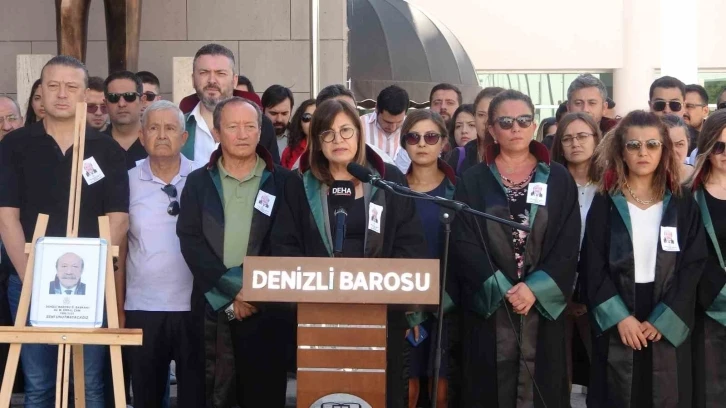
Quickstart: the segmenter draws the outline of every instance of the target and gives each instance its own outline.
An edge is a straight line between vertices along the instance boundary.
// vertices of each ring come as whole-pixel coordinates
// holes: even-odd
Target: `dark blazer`
[[[64,294],[57,277],[54,281],[50,282],[49,289],[49,294],[55,294],[58,292]],[[85,283],[79,282],[74,291],[71,295],[86,295],[85,291],[86,287]]]
[[[177,234],[180,240],[181,251],[194,277],[194,284],[192,294],[192,311],[204,309],[204,298],[216,310],[220,310],[232,301],[237,292],[241,289],[242,265],[227,269],[223,262],[224,234],[225,223],[224,218],[223,195],[217,161],[221,154],[221,147],[211,155],[210,162],[204,167],[190,173],[180,199],[180,212],[177,223]],[[283,184],[290,172],[278,165],[273,164],[271,154],[263,147],[258,145],[257,153],[266,163],[259,189],[276,197],[270,217],[254,209],[250,233],[247,255],[254,256],[270,255],[270,230],[282,200]]]

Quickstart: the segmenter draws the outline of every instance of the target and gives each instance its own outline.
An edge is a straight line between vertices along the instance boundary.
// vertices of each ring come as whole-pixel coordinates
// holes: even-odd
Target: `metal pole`
[[[311,98],[315,98],[319,91],[320,86],[319,79],[319,69],[320,57],[319,48],[320,44],[319,25],[319,18],[320,0],[310,0],[310,63],[311,61],[310,69],[311,77],[310,88]]]

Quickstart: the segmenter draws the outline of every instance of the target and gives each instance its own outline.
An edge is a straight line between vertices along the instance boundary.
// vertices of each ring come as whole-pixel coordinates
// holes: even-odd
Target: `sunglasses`
[[[110,93],[106,94],[106,100],[111,103],[118,103],[122,96],[125,101],[130,103],[136,101],[137,97],[140,97],[141,95],[135,92],[128,92],[124,93]]]
[[[177,195],[177,190],[174,185],[168,184],[160,189],[169,197],[170,203],[167,209],[167,213],[171,216],[177,216],[180,211],[180,207],[179,203],[176,199]]]
[[[726,149],[726,143],[722,142],[723,141],[719,141],[714,144],[714,145],[711,151],[712,155],[718,155],[723,154]]]
[[[102,114],[106,114],[107,112],[107,106],[104,104],[87,104],[87,113],[93,114],[97,113],[97,112],[99,108]]]
[[[726,108],[726,100],[725,102],[721,102],[717,104],[717,110],[718,110]]]
[[[312,114],[308,113],[304,113],[301,117],[301,121],[305,123],[307,123],[311,121],[312,119]]]
[[[534,119],[532,115],[522,115],[515,118],[506,116],[498,117],[500,118],[495,119],[495,123],[498,123],[501,129],[506,130],[512,129],[516,121],[520,128],[527,128],[531,126]]]
[[[625,143],[625,147],[627,151],[634,152],[639,152],[644,144],[645,144],[647,150],[651,151],[655,151],[661,148],[663,143],[659,140],[654,139],[650,139],[644,143],[638,140],[631,140]]]
[[[158,95],[153,92],[145,92],[140,96],[148,102],[154,101],[157,97]]]
[[[652,109],[657,112],[665,111],[666,106],[669,106],[670,110],[674,112],[679,112],[682,108],[682,103],[678,101],[668,101],[658,100],[652,102]]]
[[[442,135],[438,133],[432,132],[426,132],[423,136],[419,134],[414,132],[409,132],[404,137],[407,144],[412,145],[418,145],[422,137],[427,145],[436,145],[442,137]]]

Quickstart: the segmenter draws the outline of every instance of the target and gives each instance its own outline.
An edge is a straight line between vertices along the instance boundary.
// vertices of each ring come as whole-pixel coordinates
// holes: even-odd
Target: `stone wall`
[[[171,100],[173,56],[193,56],[199,47],[210,42],[217,42],[230,48],[236,54],[238,71],[251,79],[256,90],[262,92],[270,85],[277,83],[290,87],[300,101],[308,98],[310,90],[309,25],[309,0],[142,0],[142,15],[139,70],[150,70],[160,78],[163,97]],[[15,96],[17,91],[16,76],[16,54],[55,54],[57,50],[54,0],[2,0],[3,6],[0,12],[0,93]],[[335,83],[344,83],[347,79],[347,39],[346,2],[342,0],[321,0],[321,87]],[[91,75],[106,77],[108,68],[103,0],[92,0],[89,16],[87,57],[86,62]]]

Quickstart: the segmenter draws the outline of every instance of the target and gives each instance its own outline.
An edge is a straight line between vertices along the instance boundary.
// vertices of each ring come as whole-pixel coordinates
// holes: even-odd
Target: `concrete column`
[[[641,109],[648,109],[648,96],[649,88],[654,78],[654,53],[655,49],[653,36],[656,25],[657,13],[654,17],[655,2],[661,0],[623,0],[623,53],[622,68],[614,70],[614,77],[613,90],[617,113],[623,116],[632,110]],[[674,26],[675,30],[671,36],[683,35],[683,31]]]
[[[49,54],[28,55],[20,54],[16,56],[17,94],[17,100],[21,107],[24,116],[28,105],[27,104],[33,84],[40,77],[43,66],[54,56]]]
[[[660,0],[661,6],[661,16],[660,43],[661,55],[660,59],[661,67],[661,74],[675,77],[687,84],[698,83],[698,21],[698,0],[690,0],[686,2],[679,0]]]
[[[173,75],[172,98],[174,103],[178,105],[183,98],[191,94],[195,93],[192,77],[193,69],[193,57],[173,57]]]

